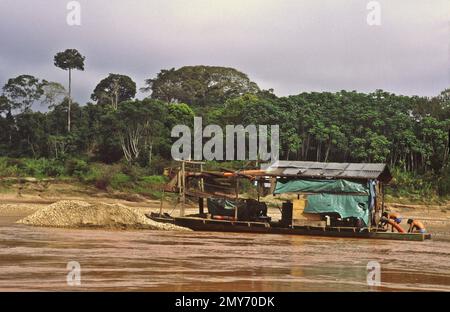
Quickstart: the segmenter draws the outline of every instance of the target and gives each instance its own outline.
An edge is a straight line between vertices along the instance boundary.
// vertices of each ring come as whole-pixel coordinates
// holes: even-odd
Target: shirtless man
[[[407,223],[410,225],[408,231],[408,233],[414,233],[412,232],[417,231],[420,233],[425,233],[426,231],[424,226],[422,222],[417,220],[409,219],[408,219]]]
[[[383,213],[383,216],[389,219],[395,220],[394,221],[398,224],[400,224],[402,220],[402,218],[400,214],[395,212],[387,212],[387,211]]]
[[[383,228],[387,226],[388,226],[388,222],[387,222],[389,219],[394,221],[395,223],[400,224],[402,220],[402,219],[399,213],[393,212],[389,212],[387,211],[382,214],[383,215],[381,216],[385,218],[384,221],[382,217],[381,222],[381,224]],[[391,231],[394,231],[394,227],[392,224]]]

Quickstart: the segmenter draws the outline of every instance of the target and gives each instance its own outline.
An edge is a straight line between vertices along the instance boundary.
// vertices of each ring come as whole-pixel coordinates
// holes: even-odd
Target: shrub
[[[106,191],[111,183],[112,178],[112,174],[110,172],[106,171],[107,172],[104,172],[99,176],[96,178],[95,183],[95,187],[101,190],[105,190]]]
[[[129,176],[123,173],[120,172],[113,175],[112,175],[110,183],[112,187],[116,189],[120,189],[127,186],[132,180],[133,179]]]
[[[149,197],[153,199],[160,199],[162,196],[162,190],[164,185],[167,181],[167,177],[163,176],[155,175],[150,176],[145,176],[141,177],[132,190],[132,191],[141,195]]]
[[[70,159],[65,162],[65,171],[67,175],[71,176],[75,176],[79,178],[81,178],[85,176],[90,170],[90,168],[88,164],[84,160],[76,159]]]
[[[0,160],[0,177],[14,177],[19,175],[20,173],[20,171],[17,165],[17,164],[12,165],[9,161],[9,159],[4,157],[1,157]]]
[[[49,177],[55,177],[60,176],[64,174],[64,168],[60,161],[54,160],[48,160],[43,158],[41,159],[27,159],[23,160],[23,169],[21,169],[24,175],[30,176],[38,178]]]
[[[141,181],[146,184],[154,185],[163,184],[167,182],[167,177],[158,175],[153,175],[151,176],[145,176],[140,178],[140,182]]]
[[[25,167],[24,161],[23,161],[20,159],[11,158],[7,158],[6,161],[6,165],[9,166],[14,166],[20,169],[26,168]]]
[[[40,177],[44,176],[47,172],[55,174],[50,167],[46,160],[41,159],[37,160],[33,159],[28,159],[22,160],[22,159],[0,158],[0,176],[7,177],[29,176],[36,177]]]
[[[447,166],[447,167],[442,174],[438,181],[438,192],[440,196],[449,196],[450,194],[450,166]]]
[[[83,174],[80,178],[83,182],[87,183],[91,183],[97,188],[106,191],[110,185],[113,175],[118,172],[117,166],[113,166],[101,164],[91,164],[90,169],[87,173]]]
[[[64,168],[62,164],[58,162],[52,161],[53,162],[44,163],[43,172],[43,176],[56,177],[58,177],[64,175]]]
[[[387,189],[387,194],[396,197],[404,197],[412,199],[421,201],[425,199],[429,200],[437,196],[436,176],[428,174],[421,175],[411,172],[407,171],[403,171],[395,167],[392,171],[394,179],[392,180]]]
[[[141,176],[146,176],[144,175],[148,174],[148,169],[138,166],[126,163],[125,163],[121,165],[121,172],[126,175],[130,177],[133,182],[134,182],[138,181]]]

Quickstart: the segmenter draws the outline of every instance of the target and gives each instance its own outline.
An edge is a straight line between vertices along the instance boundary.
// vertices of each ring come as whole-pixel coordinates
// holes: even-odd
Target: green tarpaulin
[[[309,180],[305,179],[293,180],[284,180],[280,179],[277,182],[274,194],[293,193],[317,193],[307,195],[307,205],[304,212],[311,213],[337,213],[343,218],[353,217],[360,218],[368,225],[369,215],[369,203],[370,193],[368,183],[360,183],[342,179],[332,180]]]
[[[324,193],[320,194],[307,195],[307,204],[304,211],[308,213],[329,213],[333,212],[338,213],[342,218],[353,217],[361,218],[367,226],[369,217],[369,196],[359,195],[340,195]]]
[[[208,212],[212,214],[212,215],[233,216],[235,215],[235,211],[236,205],[233,201],[225,199],[208,198],[207,200],[207,204]]]
[[[369,195],[369,189],[367,183],[361,183],[340,179],[338,180],[290,180],[283,182],[282,180],[277,181],[275,190],[273,194],[292,193],[300,192],[317,193],[359,193]]]

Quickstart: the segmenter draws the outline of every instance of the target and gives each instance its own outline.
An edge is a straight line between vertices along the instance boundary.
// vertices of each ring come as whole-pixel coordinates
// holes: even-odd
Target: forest
[[[82,79],[85,59],[76,49],[69,49],[54,55],[54,66],[68,72],[68,82],[55,82],[33,75],[25,74],[10,78],[2,88],[0,98],[0,176],[85,176],[96,166],[121,165],[121,176],[133,176],[129,172],[133,170],[154,175],[162,174],[163,168],[171,165],[171,145],[176,139],[170,136],[171,129],[178,124],[192,125],[194,116],[202,116],[204,125],[217,124],[223,127],[230,124],[280,125],[280,159],[331,162],[387,162],[395,173],[394,190],[426,196],[450,196],[449,140],[450,136],[450,88],[433,97],[399,95],[381,90],[365,93],[355,91],[323,92],[301,92],[295,95],[277,97],[272,89],[263,90],[245,74],[233,68],[208,66],[191,66],[161,70],[156,77],[148,78],[140,89],[147,96],[143,99],[136,99],[138,87],[135,81],[125,74],[111,73],[92,88],[91,102],[79,104],[71,95],[72,83]],[[241,162],[232,165],[239,166],[247,165]]]

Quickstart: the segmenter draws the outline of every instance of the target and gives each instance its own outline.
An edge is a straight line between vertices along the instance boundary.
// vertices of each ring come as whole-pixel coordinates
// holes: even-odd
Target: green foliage
[[[447,166],[441,176],[439,177],[438,182],[438,194],[441,196],[445,196],[450,197],[450,166]]]
[[[49,108],[53,108],[57,105],[62,103],[66,97],[67,93],[64,87],[60,83],[54,82],[49,82],[45,81],[42,86],[43,94],[43,96],[42,103],[47,105]]]
[[[76,179],[88,185],[91,185],[100,190],[109,191],[115,190],[124,192],[135,193],[155,199],[161,197],[163,187],[167,181],[167,177],[159,175],[148,175],[150,169],[124,163],[120,164],[108,165],[100,163],[88,163],[84,160],[72,158],[65,161],[44,159],[16,159],[4,157],[0,157],[0,178],[5,177],[33,177],[39,179],[49,177],[60,178],[64,178],[68,177]]]
[[[42,82],[37,78],[33,76],[29,75],[21,75],[14,78],[9,79],[3,88],[3,93],[4,99],[6,99],[10,106],[10,109],[18,109],[22,111],[26,111],[29,110],[34,102],[40,99],[44,92],[42,86],[47,82]],[[5,102],[2,106],[6,105]]]
[[[121,172],[112,175],[110,183],[112,188],[116,189],[120,189],[124,187],[132,181],[132,178],[128,175],[125,174]]]
[[[72,129],[72,117],[71,108],[72,104],[71,93],[71,72],[76,69],[79,70],[84,71],[84,65],[85,57],[80,54],[76,49],[67,49],[63,52],[57,53],[54,57],[54,65],[64,70],[68,70],[69,74],[69,89],[67,101],[67,132],[70,133]]]
[[[108,135],[113,135],[120,147],[127,162],[132,163],[150,163],[154,147],[158,142],[158,138],[167,133],[163,123],[160,117],[167,115],[167,107],[163,102],[156,100],[146,99],[142,101],[138,100],[122,102],[120,106],[115,110],[110,110],[101,118],[101,122],[106,125],[115,125]]]
[[[161,183],[146,177],[160,175],[164,168],[172,165],[171,146],[175,139],[171,137],[171,130],[177,123],[192,127],[194,115],[203,115],[203,124],[232,125],[280,125],[280,158],[284,160],[297,160],[331,162],[384,162],[397,169],[391,194],[397,196],[449,196],[449,155],[448,138],[450,126],[450,88],[435,97],[402,96],[379,90],[367,94],[354,91],[326,92],[310,92],[279,98],[270,90],[262,90],[243,73],[231,68],[203,66],[188,66],[177,69],[163,70],[153,79],[148,79],[146,90],[152,92],[151,97],[143,100],[131,100],[136,94],[136,86],[129,76],[112,74],[99,82],[91,97],[98,103],[77,104],[72,102],[61,85],[28,75],[22,75],[8,80],[0,97],[0,157],[0,176],[72,177],[102,189],[139,190],[139,193],[155,196],[161,189]],[[55,65],[65,70],[84,69],[84,57],[78,51],[70,49],[55,55]],[[237,162],[210,162],[204,167],[208,170],[235,169],[248,168],[255,165],[245,161]],[[48,112],[32,112],[31,105],[41,102],[49,106]]]
[[[99,104],[104,105],[108,104],[112,106],[114,110],[117,109],[119,103],[132,99],[136,94],[136,84],[129,76],[109,73],[109,76],[100,81],[92,93],[91,98]]]
[[[174,126],[178,124],[184,124],[190,126],[192,125],[195,114],[191,107],[189,105],[182,103],[170,103],[168,106],[168,112],[166,122],[168,127],[171,128]]]
[[[111,166],[103,164],[91,164],[90,169],[88,172],[81,176],[81,181],[93,185],[97,188],[101,190],[107,191],[110,185],[114,175],[118,172],[117,166]]]
[[[58,161],[45,159],[24,159],[24,175],[31,176],[40,178],[49,177],[56,177],[64,175],[64,167],[62,163]]]
[[[397,167],[392,170],[394,179],[391,182],[387,188],[387,194],[395,197],[400,198],[404,197],[413,199],[418,201],[422,201],[431,200],[437,197],[437,186],[436,181],[434,176],[430,174],[426,174],[422,175],[412,172],[402,170]]]
[[[80,52],[75,49],[67,49],[63,52],[60,52],[55,55],[54,60],[54,65],[64,70],[69,70],[73,69],[84,70],[84,63],[85,57],[80,54]]]
[[[1,95],[0,98],[0,115],[8,112],[9,110],[10,112],[11,107],[7,97],[5,95]]]
[[[83,160],[79,159],[68,159],[65,163],[65,171],[68,176],[74,176],[80,178],[89,173],[90,169],[90,168],[87,162]]]
[[[108,191],[117,191],[135,193],[153,198],[158,198],[162,190],[163,186],[167,181],[166,177],[160,176],[147,176],[148,169],[132,165],[126,163],[122,164],[107,165],[99,163],[94,163],[89,165],[89,170],[80,176],[80,180],[88,184],[92,185],[101,190]]]
[[[171,103],[176,102],[186,103],[195,107],[203,107],[223,104],[227,99],[242,95],[246,93],[256,93],[260,90],[256,83],[250,81],[247,75],[233,68],[210,66],[186,66],[178,69],[162,70],[155,79],[146,79],[147,87],[142,89],[145,91],[151,91],[151,98],[158,99]]]
[[[41,158],[39,159],[14,159],[2,157],[0,160],[0,177],[33,177],[37,178],[54,177],[59,177],[64,175],[64,166],[60,161]]]
[[[145,170],[141,168],[137,167],[132,168],[128,165],[100,166],[97,165],[97,169],[90,180],[97,188],[104,190],[116,190],[124,192],[133,193],[156,199],[160,198],[162,195],[162,190],[167,180],[165,176],[135,176],[138,174],[143,174]]]
[[[162,191],[164,186],[167,181],[167,177],[156,175],[151,176],[142,176],[139,180],[135,185],[132,190],[137,193],[141,195],[156,199],[160,199],[163,193]]]
[[[13,163],[9,158],[4,157],[0,157],[0,177],[15,177],[20,175],[19,165],[17,163]]]
[[[167,178],[164,176],[154,175],[152,176],[145,176],[140,178],[140,181],[146,184],[151,185],[159,185],[163,184],[167,182]]]

